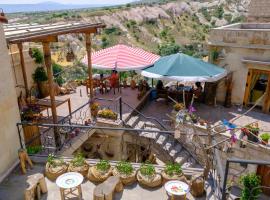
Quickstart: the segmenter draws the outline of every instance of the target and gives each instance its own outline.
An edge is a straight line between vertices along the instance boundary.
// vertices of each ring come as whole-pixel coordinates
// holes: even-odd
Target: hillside
[[[202,1],[188,0],[152,3],[147,3],[153,0],[145,0],[147,4],[128,4],[124,6],[120,6],[93,10],[88,9],[53,12],[14,14],[9,14],[10,22],[23,23],[50,23],[66,21],[75,21],[80,20],[90,22],[104,22],[108,27],[100,33],[102,34],[94,38],[94,49],[104,48],[119,43],[123,43],[138,46],[156,53],[167,54],[162,52],[165,48],[165,52],[169,48],[178,50],[180,48],[187,53],[193,55],[197,52],[203,53],[203,44],[207,41],[210,28],[236,22],[243,21],[250,0],[206,0]]]

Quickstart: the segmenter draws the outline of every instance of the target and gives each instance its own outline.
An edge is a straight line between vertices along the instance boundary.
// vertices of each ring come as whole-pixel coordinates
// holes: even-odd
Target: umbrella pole
[[[186,107],[185,98],[185,91],[183,87],[183,101],[184,107]]]
[[[154,82],[153,77],[151,81],[152,81],[152,88],[154,88]]]

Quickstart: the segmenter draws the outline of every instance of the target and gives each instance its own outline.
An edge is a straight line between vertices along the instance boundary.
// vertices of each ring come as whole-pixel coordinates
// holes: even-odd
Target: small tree
[[[32,53],[33,51],[32,56],[36,64],[42,64],[44,59],[43,53],[37,48],[33,48],[32,51]]]
[[[163,45],[159,46],[159,55],[164,56],[174,54],[179,52],[180,48],[180,46],[174,43],[170,43]]]

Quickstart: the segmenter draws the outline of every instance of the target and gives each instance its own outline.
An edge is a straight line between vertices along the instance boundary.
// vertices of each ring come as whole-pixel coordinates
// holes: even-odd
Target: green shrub
[[[222,18],[224,14],[224,10],[223,5],[221,5],[217,7],[214,11],[214,16],[220,19],[222,19]]]
[[[25,149],[27,149],[27,153],[30,154],[36,154],[42,151],[42,146],[30,146]]]
[[[77,153],[71,161],[72,165],[77,167],[82,166],[85,164],[85,159],[81,153]]]
[[[52,66],[53,70],[53,73],[55,80],[58,84],[59,85],[61,86],[65,82],[63,77],[61,73],[63,72],[63,67],[60,65],[55,63],[54,62]]]
[[[100,160],[96,165],[97,169],[101,171],[107,171],[111,168],[110,167],[109,161],[105,160]]]
[[[156,173],[155,168],[152,164],[142,164],[140,167],[140,171],[142,175],[147,176],[152,176]]]
[[[34,58],[35,63],[40,64],[42,64],[44,59],[43,53],[37,48],[33,48],[32,51],[33,53],[32,54],[33,60]]]
[[[117,170],[120,172],[120,173],[128,175],[132,174],[133,170],[134,170],[132,166],[129,162],[122,161],[120,162],[116,165]]]
[[[165,173],[169,175],[169,176],[180,175],[182,173],[182,169],[180,164],[176,163],[175,164],[171,163],[167,164],[166,163],[165,172]]]
[[[55,167],[60,166],[64,164],[64,160],[61,158],[56,158],[56,156],[52,154],[49,154],[47,160],[47,161],[51,166]]]
[[[240,177],[240,184],[244,187],[241,194],[241,200],[257,200],[262,191],[260,187],[259,189],[261,182],[260,177],[258,176],[254,173],[250,173],[246,175]]]
[[[159,51],[158,54],[162,56],[165,56],[173,54],[178,53],[180,49],[180,46],[177,44],[173,43],[170,43],[166,44],[159,46],[158,51]]]
[[[37,83],[41,82],[49,80],[48,79],[47,74],[44,67],[37,67],[33,75],[32,76],[33,80]]]

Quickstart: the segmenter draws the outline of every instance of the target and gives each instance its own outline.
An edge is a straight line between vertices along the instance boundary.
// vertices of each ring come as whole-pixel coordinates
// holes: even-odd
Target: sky
[[[122,4],[127,3],[133,1],[131,0],[81,0],[77,1],[71,0],[0,0],[0,4],[30,4],[44,2],[51,1],[59,3],[68,4]]]

